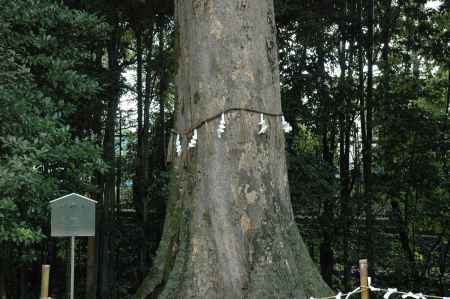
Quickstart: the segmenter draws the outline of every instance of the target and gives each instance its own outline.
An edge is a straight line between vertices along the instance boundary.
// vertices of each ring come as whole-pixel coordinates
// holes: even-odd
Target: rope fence
[[[348,293],[344,293],[340,292],[334,296],[324,297],[310,297],[310,299],[349,299],[353,295],[362,293],[361,299],[368,299],[369,292],[375,292],[384,293],[383,298],[388,299],[393,295],[401,295],[402,299],[412,298],[413,299],[425,299],[429,298],[444,299],[450,299],[450,297],[422,294],[424,293],[414,293],[410,291],[406,292],[400,291],[396,288],[379,288],[372,285],[371,277],[367,277],[367,260],[360,260],[360,274],[361,286]]]

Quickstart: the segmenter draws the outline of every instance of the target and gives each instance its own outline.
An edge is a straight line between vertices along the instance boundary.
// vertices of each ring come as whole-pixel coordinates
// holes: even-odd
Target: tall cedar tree
[[[259,114],[241,111],[226,114],[227,126],[224,136],[220,139],[216,135],[217,119],[198,128],[198,143],[196,148],[187,149],[187,136],[182,135],[183,153],[175,162],[172,180],[172,193],[169,203],[163,237],[153,269],[138,292],[137,298],[146,298],[151,295],[161,298],[285,298],[327,295],[329,291],[310,258],[294,220],[289,194],[285,155],[285,146],[280,117],[267,117],[270,128],[266,134],[258,135]],[[273,0],[221,1],[209,1],[177,0],[175,7],[178,30],[178,57],[176,130],[182,132],[211,116],[229,108],[246,108],[273,113],[281,113],[278,66]]]

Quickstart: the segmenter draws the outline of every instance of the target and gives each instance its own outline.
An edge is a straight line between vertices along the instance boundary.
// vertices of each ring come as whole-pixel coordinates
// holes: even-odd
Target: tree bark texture
[[[374,248],[374,238],[373,236],[375,232],[373,226],[374,221],[373,208],[374,197],[372,187],[372,150],[373,134],[372,130],[373,126],[373,109],[374,105],[373,92],[373,71],[374,59],[373,55],[374,33],[374,0],[368,0],[367,13],[368,14],[367,21],[368,26],[367,41],[367,51],[366,49],[368,67],[367,74],[367,95],[365,103],[366,113],[365,126],[366,130],[365,137],[365,141],[363,144],[363,159],[364,193],[366,201],[365,211],[366,217],[366,253],[368,260],[372,260],[372,271],[375,267]]]
[[[102,178],[103,184],[103,198],[99,207],[99,233],[96,241],[98,245],[97,252],[98,277],[97,282],[98,298],[106,299],[110,299],[114,298],[112,284],[115,277],[114,273],[113,244],[113,226],[116,220],[115,217],[115,191],[116,173],[115,140],[117,113],[120,95],[120,80],[121,68],[119,64],[120,54],[119,46],[122,34],[119,25],[118,18],[115,16],[115,25],[108,48],[108,66],[112,80],[109,91],[109,97],[107,101],[105,124],[103,143],[103,159],[110,166]]]
[[[304,298],[330,294],[329,289],[320,276],[308,253],[294,220],[289,193],[285,154],[285,145],[280,117],[265,116],[270,126],[266,134],[258,135],[260,114],[244,111],[226,113],[227,126],[221,140],[216,135],[219,118],[198,127],[198,145],[192,149],[187,149],[188,138],[182,134],[183,154],[175,160],[171,184],[172,193],[169,201],[163,236],[153,268],[137,294],[137,298],[217,298]],[[273,0],[176,0],[175,7],[178,30],[177,39],[178,49],[177,100],[175,129],[180,132],[186,131],[194,125],[229,108],[244,108],[273,113],[281,113],[280,89]]]

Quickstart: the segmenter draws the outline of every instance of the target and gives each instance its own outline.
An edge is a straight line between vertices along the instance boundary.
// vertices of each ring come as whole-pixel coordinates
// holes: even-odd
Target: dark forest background
[[[98,201],[97,238],[77,238],[76,298],[127,298],[133,294],[150,268],[161,235],[169,186],[173,114],[175,103],[174,81],[177,53],[176,28],[170,5],[153,1],[104,1],[0,0],[0,298],[34,298],[39,294],[40,266],[45,263],[52,264],[51,291],[53,298],[63,298],[66,289],[68,240],[50,238],[48,201],[71,192],[80,193]],[[375,285],[449,297],[450,273],[450,139],[449,130],[450,74],[450,1],[402,0],[277,0],[276,5],[283,110],[294,131],[287,136],[288,165],[292,201],[298,225],[325,280],[335,289],[350,290],[358,283],[358,259],[367,258]]]

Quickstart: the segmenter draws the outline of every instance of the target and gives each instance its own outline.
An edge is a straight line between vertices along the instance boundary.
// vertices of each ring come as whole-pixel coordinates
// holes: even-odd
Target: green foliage
[[[450,209],[449,143],[448,82],[449,62],[449,19],[448,0],[438,9],[425,9],[426,1],[406,1],[375,1],[374,48],[373,133],[371,173],[372,207],[376,221],[371,222],[377,242],[373,244],[376,260],[371,263],[377,272],[372,274],[380,284],[422,288],[433,292],[447,284],[449,247]],[[357,265],[357,260],[366,250],[361,241],[366,239],[368,225],[365,221],[367,202],[364,177],[361,110],[367,111],[367,86],[367,46],[368,2],[343,1],[339,2],[277,0],[283,110],[289,121],[296,124],[293,135],[288,137],[289,169],[292,201],[299,225],[316,261],[322,253],[322,246],[331,243],[333,275],[332,283],[337,287],[349,287],[344,278],[343,268]],[[342,135],[350,132],[350,165],[345,166]],[[349,199],[344,191],[347,187],[351,190]],[[344,244],[349,250],[344,254]]]
[[[135,36],[130,28],[144,26],[145,35],[153,36],[153,47],[157,49],[159,36],[150,25],[155,19],[145,17],[151,11],[136,1],[66,1],[72,8],[63,7],[53,0],[2,0],[0,6],[0,196],[0,249],[9,252],[2,257],[21,266],[42,256],[43,241],[49,234],[48,201],[67,192],[100,193],[98,180],[107,168],[113,176],[120,165],[121,198],[118,207],[127,209],[122,213],[109,215],[119,219],[120,227],[115,222],[108,228],[114,236],[112,248],[120,254],[116,262],[118,295],[124,297],[139,285],[141,266],[140,247],[145,243],[150,257],[155,252],[161,235],[169,179],[166,170],[161,169],[161,131],[157,104],[161,62],[170,82],[174,76],[176,49],[172,19],[162,16],[164,34],[167,38],[163,52],[147,48],[151,108],[148,146],[149,156],[146,185],[147,223],[142,223],[141,206],[133,201],[133,189],[129,183],[136,179],[136,149],[138,143],[134,117],[125,117],[122,142],[124,156],[107,166],[102,160],[100,151],[106,111],[111,101],[127,91],[136,91],[136,85],[125,86],[115,75],[116,68],[133,70]],[[426,287],[432,293],[448,283],[450,223],[449,115],[447,106],[450,26],[449,2],[445,1],[439,10],[424,9],[425,1],[402,0],[398,1],[375,1],[374,65],[374,135],[372,165],[372,186],[375,217],[376,252],[376,272],[373,276],[377,283],[397,287]],[[364,181],[361,138],[361,96],[366,97],[367,69],[367,1],[320,1],[276,0],[283,111],[288,121],[294,125],[294,132],[287,136],[290,189],[296,219],[315,260],[319,262],[321,246],[328,242],[334,259],[332,286],[344,289],[344,266],[355,266],[365,250],[361,243],[366,237]],[[340,133],[350,131],[349,199],[342,194],[345,175],[341,170]],[[167,133],[171,128],[175,98],[173,85],[169,83],[165,104]],[[106,53],[114,53],[113,47],[120,48],[116,67],[113,60],[106,61]],[[349,232],[348,249],[351,258],[344,260],[344,231]],[[94,11],[114,26],[113,31],[98,16],[76,10],[75,7]],[[388,69],[383,55],[385,38],[389,39]],[[341,67],[347,68],[342,79]],[[401,242],[401,232],[408,238]]]
[[[85,71],[92,62],[92,53],[104,40],[107,27],[95,16],[61,7],[53,1],[15,0],[8,0],[0,2],[0,104],[0,116],[0,243],[8,245],[13,253],[43,240],[49,233],[48,201],[70,191],[83,193],[94,190],[90,180],[94,171],[104,171],[99,148],[91,141],[77,136],[69,124],[75,105],[96,99],[101,89],[97,79]],[[22,262],[24,256],[10,256]]]

